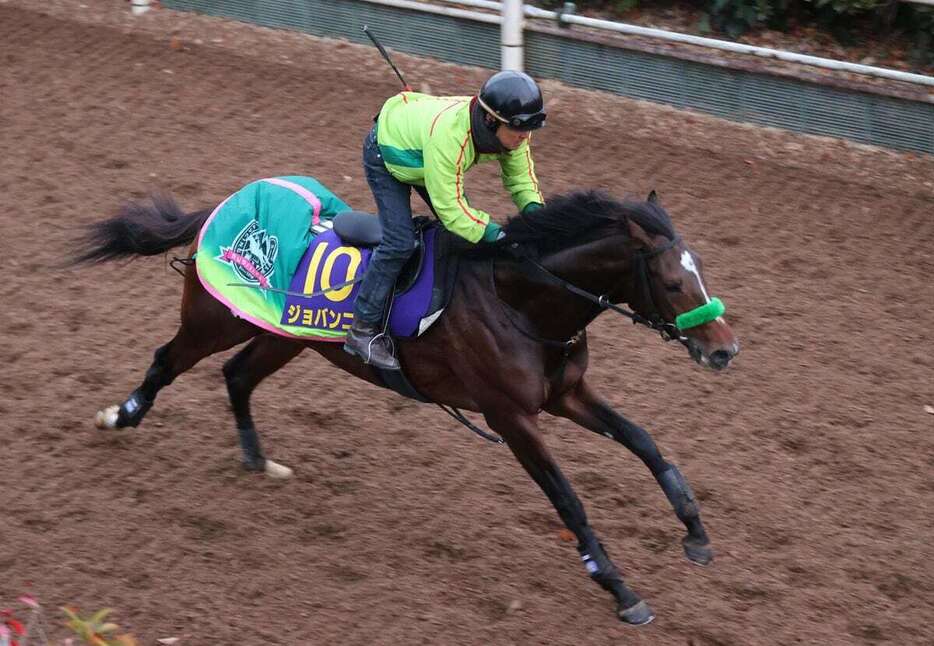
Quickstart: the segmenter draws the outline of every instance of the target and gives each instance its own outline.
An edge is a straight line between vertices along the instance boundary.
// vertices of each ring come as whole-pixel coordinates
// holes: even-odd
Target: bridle
[[[687,346],[688,339],[682,331],[712,321],[722,315],[725,309],[720,299],[714,298],[708,303],[678,315],[674,322],[665,321],[661,314],[653,296],[648,274],[648,261],[673,248],[681,242],[681,237],[676,235],[664,244],[645,252],[637,254],[634,259],[635,271],[638,277],[639,287],[645,302],[650,304],[653,313],[648,317],[614,304],[610,300],[610,295],[621,286],[621,282],[602,294],[594,294],[575,285],[553,273],[523,251],[519,244],[513,243],[505,248],[515,257],[532,266],[554,283],[559,285],[568,291],[594,303],[598,308],[587,320],[584,327],[604,310],[611,310],[628,318],[635,324],[643,325],[657,331],[665,342],[678,341]],[[552,345],[568,346],[579,338],[584,329],[579,331],[570,339],[564,342],[540,338],[523,330],[512,317],[508,317],[514,326],[527,337]],[[493,278],[494,293],[501,302],[495,289],[495,278]]]

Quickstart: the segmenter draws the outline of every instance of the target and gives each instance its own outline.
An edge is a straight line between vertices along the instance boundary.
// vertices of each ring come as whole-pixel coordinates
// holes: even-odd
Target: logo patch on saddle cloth
[[[261,228],[256,220],[251,220],[238,234],[230,247],[220,247],[221,252],[217,259],[232,266],[235,272],[245,283],[265,287],[270,285],[269,281],[275,270],[275,263],[279,247],[277,238]]]
[[[298,327],[331,333],[346,333],[353,321],[353,303],[359,291],[360,283],[336,287],[364,275],[373,250],[346,245],[333,231],[325,231],[314,239],[303,256],[290,282],[290,294],[286,298],[280,322],[283,327]],[[435,255],[437,230],[433,227],[424,234],[425,253],[421,272],[408,290],[395,296],[389,318],[390,335],[398,337],[413,337],[423,333],[440,314],[441,309],[433,308],[433,290],[435,279]],[[312,294],[324,290],[329,290],[310,298],[291,294],[299,293]]]

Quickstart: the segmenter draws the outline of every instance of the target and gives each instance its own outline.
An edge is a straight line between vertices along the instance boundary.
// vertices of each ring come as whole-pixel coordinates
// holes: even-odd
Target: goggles
[[[516,130],[528,131],[538,129],[545,126],[546,114],[543,110],[535,113],[515,115],[507,119],[492,109],[478,96],[477,99],[482,108],[500,122],[505,124],[509,127]]]

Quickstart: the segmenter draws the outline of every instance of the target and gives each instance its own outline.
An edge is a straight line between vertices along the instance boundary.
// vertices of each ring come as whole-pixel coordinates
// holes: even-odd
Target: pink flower
[[[3,621],[6,627],[14,634],[22,637],[25,633],[25,629],[23,625],[18,621],[11,617]]]
[[[19,601],[23,603],[29,607],[35,610],[39,610],[39,604],[33,596],[29,595],[24,595],[19,598]]]
[[[23,636],[24,632],[23,626],[17,621],[10,616],[10,611],[7,610],[0,613],[6,617],[0,625],[0,637],[7,643],[11,646],[19,646],[19,642],[15,639],[11,639],[11,634]]]

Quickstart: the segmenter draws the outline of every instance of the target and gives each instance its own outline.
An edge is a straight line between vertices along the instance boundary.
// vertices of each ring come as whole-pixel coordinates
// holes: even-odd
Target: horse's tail
[[[211,212],[207,209],[185,214],[171,196],[157,193],[150,196],[151,203],[130,202],[123,206],[116,216],[89,226],[80,248],[83,249],[72,263],[102,262],[139,255],[145,256],[156,255],[192,241]]]

